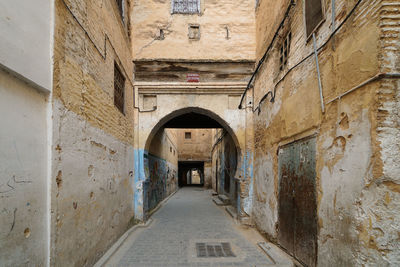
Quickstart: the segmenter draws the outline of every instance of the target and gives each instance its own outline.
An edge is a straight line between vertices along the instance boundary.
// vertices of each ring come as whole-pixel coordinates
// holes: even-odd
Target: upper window
[[[190,40],[200,40],[200,25],[191,24],[190,26],[189,24],[189,31],[188,36]]]
[[[120,14],[122,19],[124,18],[123,11],[124,8],[123,7],[124,0],[116,0],[117,6],[118,6],[118,10]]]
[[[185,139],[191,139],[192,135],[191,137],[191,132],[185,132]]]
[[[305,3],[305,17],[306,27],[307,37],[309,37],[315,30],[320,24],[323,20],[324,18],[322,2],[321,0],[306,0]]]
[[[193,14],[200,13],[200,0],[171,0],[172,2],[172,13],[185,14]]]
[[[284,40],[279,52],[280,56],[280,71],[284,70],[286,67],[287,66],[290,49],[291,39],[292,37],[291,32],[289,32]]]
[[[116,63],[115,62],[114,69],[114,103],[117,108],[122,112],[120,113],[124,113],[124,105],[125,99],[124,101],[125,81],[125,77],[124,77]]]

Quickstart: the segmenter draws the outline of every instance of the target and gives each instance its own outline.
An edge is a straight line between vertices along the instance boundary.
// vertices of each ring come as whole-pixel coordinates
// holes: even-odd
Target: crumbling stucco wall
[[[122,21],[115,1],[91,1],[57,0],[55,5],[56,15],[55,21],[53,118],[52,201],[52,244],[51,265],[91,266],[128,227],[133,214],[133,194],[132,187],[134,154],[133,143],[133,88],[131,82],[132,65],[127,24]],[[125,78],[125,109],[123,114],[114,105],[114,64],[118,65]]]
[[[237,1],[233,0],[201,0],[201,14],[171,14],[171,0],[163,0],[159,1],[151,0],[134,0],[132,8],[132,15],[131,24],[135,26],[132,28],[133,52],[134,59],[200,59],[229,60],[254,59],[254,48],[255,42],[254,25],[255,21],[254,14],[254,0]],[[189,24],[195,24],[200,26],[200,40],[189,40],[188,35],[188,30]],[[164,31],[160,35],[160,29]],[[165,49],[168,47],[173,49]]]
[[[254,108],[260,108],[254,114],[255,140],[255,174],[253,218],[257,227],[276,243],[279,229],[278,212],[278,151],[281,146],[311,135],[317,135],[316,167],[318,216],[318,266],[349,265],[353,266],[370,265],[399,265],[398,215],[393,212],[399,204],[398,175],[399,171],[397,139],[399,128],[395,118],[398,114],[398,79],[381,79],[380,72],[398,72],[398,41],[399,31],[396,17],[391,16],[398,6],[398,1],[371,1],[362,1],[338,33],[320,50],[319,57],[325,110],[322,114],[316,69],[315,56],[310,56],[299,66],[295,65],[313,52],[312,40],[307,40],[304,23],[303,8],[304,1],[296,1],[256,78]],[[274,7],[272,1],[263,0],[257,10],[257,25],[271,25],[268,29],[257,26],[258,42],[269,39],[275,32],[284,16],[268,16],[268,14],[283,14],[286,9]],[[317,47],[321,47],[328,39],[331,33],[331,1],[323,1],[325,5],[325,20],[316,32]],[[289,31],[293,34],[287,67],[283,71],[279,71],[279,50],[285,36]],[[336,28],[340,25],[355,5],[356,1],[336,1]],[[258,60],[263,55],[266,48],[265,44],[258,44]],[[275,101],[270,103],[270,95],[260,104],[261,98],[271,90]]]

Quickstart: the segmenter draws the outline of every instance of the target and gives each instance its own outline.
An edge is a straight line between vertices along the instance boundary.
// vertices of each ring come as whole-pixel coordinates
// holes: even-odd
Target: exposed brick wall
[[[115,1],[93,1],[57,0],[55,4],[54,76],[53,115],[52,232],[51,265],[92,266],[99,258],[126,230],[133,215],[133,197],[132,182],[134,160],[133,155],[134,118],[133,99],[131,48],[128,32],[128,24],[121,20]],[[116,62],[125,78],[125,114],[121,113],[114,104],[114,66]]]

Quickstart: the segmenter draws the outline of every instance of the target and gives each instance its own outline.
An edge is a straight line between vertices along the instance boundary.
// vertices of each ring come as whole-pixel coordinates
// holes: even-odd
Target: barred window
[[[125,78],[121,72],[117,64],[115,62],[114,67],[114,105],[122,112],[120,113],[124,113],[124,96]]]
[[[283,69],[287,66],[290,49],[291,40],[292,36],[291,32],[289,32],[283,42],[279,52],[280,60],[280,65],[279,63],[280,69],[280,71],[285,70]]]
[[[324,17],[322,2],[321,0],[306,0],[305,3],[305,17],[306,25],[307,37],[309,37],[315,30],[320,24],[323,21]]]
[[[185,14],[193,14],[200,13],[200,0],[171,0],[172,2],[172,13]]]

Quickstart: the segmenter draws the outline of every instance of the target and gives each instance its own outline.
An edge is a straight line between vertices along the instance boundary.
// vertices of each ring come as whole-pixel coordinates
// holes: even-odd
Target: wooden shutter
[[[323,9],[321,0],[306,0],[305,3],[305,15],[306,25],[307,37],[309,37],[318,26],[324,18]]]

